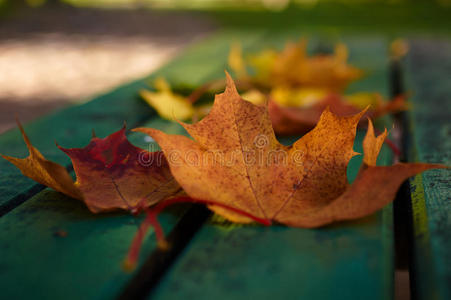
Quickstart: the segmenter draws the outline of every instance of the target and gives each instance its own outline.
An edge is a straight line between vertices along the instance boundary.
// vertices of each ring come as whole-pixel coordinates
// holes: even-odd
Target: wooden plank
[[[123,213],[114,213],[95,215],[89,212],[84,204],[47,188],[0,219],[0,247],[2,251],[0,275],[0,287],[3,297],[14,299],[32,298],[37,299],[75,299],[108,298],[116,294],[131,276],[121,270],[121,265],[133,237],[142,219]],[[183,207],[162,216],[162,225],[169,231],[186,211]],[[143,253],[150,253],[155,246],[155,239],[151,233],[143,248]],[[167,123],[153,120],[150,125],[181,134],[179,128],[167,128]],[[149,146],[141,137],[133,133],[130,139],[136,145],[143,147]],[[60,231],[67,233],[66,237],[58,236]]]
[[[213,216],[195,237],[149,297],[155,299],[277,299],[281,298],[298,299],[393,299],[393,260],[392,207],[390,205],[381,211],[365,219],[309,230],[275,225],[270,227],[233,225]],[[351,61],[371,72],[369,77],[361,83],[354,85],[352,89],[362,88],[387,93],[388,63],[386,56],[386,43],[379,39],[358,37],[346,39],[351,49]],[[349,167],[349,173],[354,177],[362,157],[353,159]],[[391,153],[384,147],[379,163],[388,164],[391,160]],[[360,148],[363,135],[360,131],[356,149]]]
[[[411,48],[405,64],[407,90],[413,91],[413,95],[410,99],[412,106],[409,115],[411,122],[410,132],[412,136],[412,142],[409,155],[411,161],[442,163],[447,165],[451,164],[450,122],[451,110],[451,40],[430,40],[411,40]],[[431,170],[410,180],[413,220],[413,235],[411,264],[411,273],[413,293],[416,299],[451,299],[451,291],[451,174],[450,170]]]
[[[89,133],[93,127],[100,136],[109,134],[115,129],[120,127],[126,121],[130,129],[154,115],[154,111],[138,97],[138,90],[147,86],[148,81],[162,75],[172,83],[181,83],[194,86],[202,83],[206,80],[223,77],[223,71],[227,65],[227,56],[230,44],[236,40],[241,40],[244,47],[252,45],[255,40],[262,36],[261,30],[254,31],[224,31],[190,48],[181,56],[147,77],[123,86],[84,104],[70,107],[25,126],[26,131],[33,143],[49,159],[67,165],[71,164],[68,157],[54,145],[56,140],[60,145],[78,147],[88,144],[90,137]],[[15,198],[36,185],[33,181],[25,177],[13,166],[5,160],[0,159],[0,211],[14,205]],[[14,129],[0,136],[0,153],[13,156],[24,157],[28,154],[18,130]]]
[[[73,299],[114,298],[133,275],[124,273],[120,265],[141,220],[128,215],[118,213],[114,214],[92,215],[82,203],[56,192],[46,189],[25,202],[0,219],[0,246],[2,254],[0,260],[0,289],[4,298],[13,299],[31,298],[36,299]],[[114,92],[81,106],[70,108],[60,113],[40,120],[27,128],[33,141],[46,155],[57,148],[47,142],[56,137],[63,146],[82,146],[87,143],[90,135],[90,128],[94,127],[100,137],[120,128],[124,118],[130,121],[132,126],[137,123],[174,133],[181,133],[181,125],[154,117],[146,123],[139,119],[152,116],[138,100],[134,99],[139,88],[144,86],[144,79],[120,88]],[[205,80],[214,79],[223,75],[230,41],[241,38],[246,48],[262,36],[260,31],[256,32],[224,32],[194,48],[180,59],[150,77],[163,75],[175,82],[198,84]],[[166,232],[170,231],[184,213],[186,207],[180,207],[174,211],[162,214],[163,226]],[[11,132],[0,138],[2,147],[12,145],[20,151],[25,145],[16,146],[20,138],[17,132]],[[143,135],[131,134],[131,141],[136,145],[144,148],[151,147]],[[151,234],[143,246],[143,258],[155,248],[155,239]],[[3,181],[10,171],[2,169],[2,187],[7,190],[6,184],[12,184],[16,189],[28,187],[24,184],[16,184],[14,180],[7,182]],[[63,163],[67,161],[55,153],[52,158]],[[62,237],[57,234],[61,230],[67,232],[67,237]],[[141,117],[135,119],[135,113]]]

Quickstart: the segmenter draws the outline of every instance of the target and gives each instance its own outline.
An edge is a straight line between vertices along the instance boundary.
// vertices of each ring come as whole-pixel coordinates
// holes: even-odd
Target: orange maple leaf
[[[30,154],[27,158],[21,159],[3,155],[2,156],[20,169],[24,175],[36,181],[71,197],[84,201],[90,210],[95,213],[119,209],[127,209],[133,212],[146,207],[177,193],[181,189],[171,174],[166,160],[161,151],[155,152],[149,152],[134,146],[128,141],[125,135],[125,127],[103,139],[94,136],[89,144],[84,148],[65,149],[57,146],[71,158],[76,175],[77,181],[73,182],[72,178],[63,166],[48,160],[32,145],[19,122],[19,127]]]
[[[247,223],[257,220],[269,225],[273,221],[296,227],[317,227],[336,221],[359,218],[375,212],[393,200],[400,184],[409,177],[432,168],[442,168],[442,165],[417,163],[388,166],[375,166],[376,159],[387,133],[375,138],[371,123],[364,142],[364,163],[358,177],[352,185],[348,184],[346,170],[350,159],[357,154],[353,149],[357,125],[365,110],[354,115],[345,117],[335,115],[326,108],[315,128],[289,147],[280,144],[275,136],[267,109],[243,100],[239,95],[231,78],[227,73],[227,86],[224,93],[216,96],[212,110],[204,119],[194,124],[181,123],[194,140],[178,135],[169,135],[152,128],[138,128],[134,130],[148,134],[156,140],[168,159],[172,174],[191,198],[183,201],[206,202],[213,211],[234,222]],[[170,203],[170,199],[157,205],[154,210],[159,211]],[[181,201],[174,198],[173,202]]]

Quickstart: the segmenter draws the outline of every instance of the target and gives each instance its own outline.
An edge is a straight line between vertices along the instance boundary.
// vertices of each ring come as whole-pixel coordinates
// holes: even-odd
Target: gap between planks
[[[152,252],[145,262],[141,267],[136,274],[125,287],[117,299],[119,300],[134,299],[145,299],[149,293],[158,283],[160,279],[176,260],[179,255],[188,244],[197,232],[203,225],[208,218],[212,215],[211,211],[201,204],[193,204],[173,229],[168,236],[167,240],[170,246],[169,250],[162,250],[158,248]]]
[[[394,286],[395,290],[394,300],[406,300],[411,298],[412,279],[410,275],[409,263],[411,255],[411,250],[412,241],[410,240],[413,223],[410,190],[410,186],[407,179],[400,187],[394,201],[393,208],[395,247],[395,282]],[[408,162],[408,147],[410,143],[410,138],[408,128],[408,116],[406,112],[401,112],[394,115],[395,128],[398,129],[396,142],[401,151],[399,162]],[[397,58],[390,61],[390,79],[391,97],[399,96],[406,92],[403,83],[403,69],[401,63]]]

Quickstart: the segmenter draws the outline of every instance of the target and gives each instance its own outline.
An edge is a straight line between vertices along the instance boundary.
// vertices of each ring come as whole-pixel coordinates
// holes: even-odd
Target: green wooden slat
[[[0,220],[0,289],[5,299],[110,299],[115,297],[133,275],[124,273],[120,266],[140,221],[126,214],[112,214],[94,215],[81,203],[56,192],[46,189],[5,215]],[[109,94],[100,97],[84,105],[74,107],[38,121],[26,128],[34,144],[41,149],[44,154],[60,162],[67,162],[52,143],[55,137],[63,146],[83,146],[88,143],[91,128],[95,128],[100,137],[119,129],[124,119],[133,125],[138,123],[160,129],[167,132],[180,134],[182,129],[180,125],[158,118],[135,97],[138,89],[145,86],[144,79],[134,83],[124,86]],[[229,45],[232,40],[242,40],[244,46],[249,47],[262,36],[260,31],[253,32],[223,32],[193,48],[179,59],[150,76],[162,75],[169,78],[172,82],[182,82],[186,84],[196,84],[223,76]],[[2,166],[2,189],[12,194],[30,186],[21,176],[16,183],[13,171]],[[0,147],[15,155],[25,148],[17,131],[12,131],[0,137]],[[165,231],[169,232],[186,210],[180,208],[175,211],[162,214],[161,218]],[[142,134],[131,134],[131,141],[136,145],[153,150]],[[155,238],[151,235],[146,241],[142,251],[144,259],[155,247]],[[53,235],[61,229],[67,232],[66,238]],[[140,119],[150,118],[153,114],[153,118],[145,123]],[[7,199],[2,192],[3,199]],[[9,181],[4,180],[11,177]]]
[[[409,156],[412,161],[441,163],[451,165],[451,142],[450,138],[451,128],[450,118],[451,112],[451,40],[412,40],[406,64],[407,89],[413,91],[413,95],[410,99],[412,106],[409,115],[411,122],[412,150]],[[417,299],[451,299],[451,170],[431,170],[410,180],[412,196],[413,226],[413,249],[411,274],[413,290]]]
[[[393,259],[392,206],[390,205],[381,211],[367,218],[312,230],[277,226],[268,227],[235,225],[219,221],[214,215],[198,233],[173,266],[162,279],[159,285],[148,298],[153,299],[347,299],[393,299]],[[361,83],[353,85],[351,89],[355,90],[359,88],[376,90],[386,94],[387,90],[388,76],[386,52],[387,43],[376,38],[357,37],[345,39],[351,49],[351,61],[371,72],[369,77]],[[349,173],[354,177],[360,164],[361,157],[353,159],[349,167]],[[388,165],[391,160],[391,153],[384,147],[379,163]],[[359,132],[357,149],[361,147],[363,132]]]
[[[82,202],[70,198],[50,189],[46,189],[30,199],[0,219],[0,247],[2,251],[0,274],[0,288],[5,299],[106,299],[116,295],[132,275],[121,271],[121,265],[133,237],[142,219],[124,213],[94,214],[90,213]],[[186,208],[180,207],[178,209],[164,214],[161,219],[163,227],[170,230],[185,212]],[[156,118],[144,125],[153,126],[174,133],[181,134],[182,130],[163,120]],[[155,246],[155,238],[152,231],[142,248],[143,253],[150,253]],[[128,138],[137,146],[155,148],[135,133]],[[61,237],[56,233],[62,230],[68,233],[66,237]],[[141,264],[145,255],[141,255]]]
[[[245,48],[250,45],[261,36],[261,30],[247,31],[223,31],[190,48],[182,55],[146,78],[125,85],[82,105],[73,106],[34,122],[25,128],[34,145],[49,159],[66,165],[70,163],[68,157],[54,145],[56,140],[60,145],[78,147],[88,144],[90,137],[89,133],[93,127],[100,136],[110,134],[112,130],[120,127],[125,120],[129,127],[133,127],[156,114],[138,96],[139,89],[146,87],[149,80],[158,76],[164,76],[173,83],[181,83],[195,86],[203,83],[204,81],[222,77],[226,64],[230,43],[235,40],[242,41]],[[6,160],[0,159],[0,206],[7,204],[14,197],[35,185],[33,181],[22,176],[20,172]],[[14,129],[0,136],[0,153],[24,158],[27,154],[27,150],[17,129]]]

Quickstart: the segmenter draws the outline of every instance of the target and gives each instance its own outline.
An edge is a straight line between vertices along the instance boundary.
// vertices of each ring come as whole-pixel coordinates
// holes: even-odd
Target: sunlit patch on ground
[[[205,20],[185,14],[166,14],[143,11],[126,11],[76,10],[66,8],[54,10],[32,10],[24,12],[3,21],[0,35],[0,133],[14,126],[15,113],[25,122],[69,103],[84,101],[128,81],[145,76],[172,58],[190,43],[207,35],[213,26]]]

